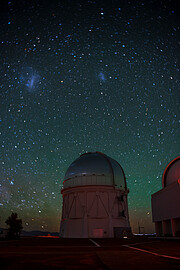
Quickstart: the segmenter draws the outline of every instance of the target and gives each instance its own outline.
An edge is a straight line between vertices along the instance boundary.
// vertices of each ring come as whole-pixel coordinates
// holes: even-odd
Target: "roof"
[[[123,170],[121,166],[117,161],[106,155],[100,152],[89,152],[82,155],[73,162],[68,168],[64,178],[64,188],[72,186],[72,179],[73,181],[73,186],[83,185],[110,185],[114,186],[118,188],[127,189],[125,175]],[[80,177],[84,179],[79,182]],[[95,180],[92,180],[92,176]],[[77,178],[77,181],[74,180]]]
[[[179,181],[180,177],[180,156],[177,157],[170,162],[166,167],[163,174],[162,179],[162,184],[163,188],[177,181]]]

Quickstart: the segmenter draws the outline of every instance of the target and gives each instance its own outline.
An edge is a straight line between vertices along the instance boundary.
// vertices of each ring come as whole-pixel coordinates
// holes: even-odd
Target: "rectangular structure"
[[[153,222],[154,222],[171,219],[174,218],[179,218],[180,216],[180,186],[177,181],[174,183],[164,188],[157,192],[152,195],[152,216]]]
[[[180,186],[179,181],[177,181],[165,187],[152,195],[152,218],[155,223],[156,236],[180,236]]]

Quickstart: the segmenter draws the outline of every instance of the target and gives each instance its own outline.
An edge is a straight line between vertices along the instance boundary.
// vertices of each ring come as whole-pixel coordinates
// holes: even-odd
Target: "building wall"
[[[152,195],[152,217],[154,223],[155,221],[155,228],[157,237],[158,236],[180,236],[180,185],[179,181],[177,181],[165,187],[161,190],[157,192]]]
[[[180,216],[180,184],[177,182],[174,183],[164,188],[157,192],[152,195],[152,216],[153,222],[154,222],[171,219],[174,218],[179,218]]]
[[[128,213],[127,196],[127,191],[116,189],[112,186],[81,186],[69,188],[62,190],[63,198],[63,207],[60,234],[61,237],[72,237],[76,238],[82,237],[86,238],[97,237],[114,237],[114,227],[119,228],[127,228],[128,231],[130,231],[129,217]]]

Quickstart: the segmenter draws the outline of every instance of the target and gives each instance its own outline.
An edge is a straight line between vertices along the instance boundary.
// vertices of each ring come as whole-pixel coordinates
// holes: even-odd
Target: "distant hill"
[[[24,231],[24,229],[21,233],[21,236],[45,236],[49,235],[54,236],[59,236],[59,233],[58,232],[54,232],[44,231],[46,232],[42,231]]]

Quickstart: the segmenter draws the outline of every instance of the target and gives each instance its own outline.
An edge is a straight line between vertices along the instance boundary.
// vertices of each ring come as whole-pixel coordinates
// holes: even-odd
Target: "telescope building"
[[[122,237],[131,233],[128,210],[127,196],[129,191],[127,187],[125,175],[123,170],[119,163],[115,160],[100,152],[92,152],[83,154],[70,165],[64,177],[63,187],[61,191],[63,198],[62,216],[60,228],[60,237],[69,238],[105,238]]]
[[[162,189],[152,195],[152,218],[155,223],[155,230],[157,236],[180,236],[180,157],[177,157],[168,164],[164,171],[162,178]]]

